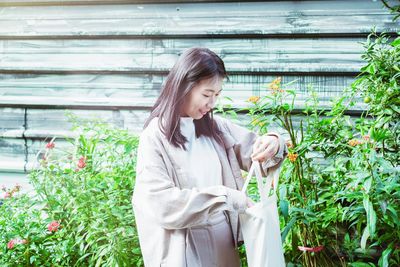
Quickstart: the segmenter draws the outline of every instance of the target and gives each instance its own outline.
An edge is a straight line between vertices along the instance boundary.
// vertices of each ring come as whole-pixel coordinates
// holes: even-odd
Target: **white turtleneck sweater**
[[[196,139],[195,128],[193,118],[189,117],[180,117],[180,127],[181,133],[189,140],[186,144],[185,142],[187,157],[184,158],[184,163],[183,165],[185,170],[189,175],[189,176],[194,178],[192,182],[193,187],[202,188],[218,185],[222,185],[222,169],[221,164],[210,137],[202,136]]]

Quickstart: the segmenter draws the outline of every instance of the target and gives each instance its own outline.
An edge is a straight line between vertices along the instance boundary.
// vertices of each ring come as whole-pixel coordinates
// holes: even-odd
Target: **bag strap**
[[[271,189],[272,185],[273,183],[274,185],[273,190],[273,194],[276,194],[277,186],[278,188],[279,173],[279,169],[273,170],[275,171],[270,171],[268,170],[265,184],[263,183],[263,179],[261,171],[260,164],[258,161],[253,161],[251,166],[248,172],[242,191],[246,193],[247,188],[254,172],[255,175],[257,180],[258,193],[259,192],[261,200],[264,201],[267,199],[267,193],[268,195]]]

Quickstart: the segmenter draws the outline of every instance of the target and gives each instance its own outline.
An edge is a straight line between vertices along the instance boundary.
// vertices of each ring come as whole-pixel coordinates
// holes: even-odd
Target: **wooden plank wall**
[[[164,1],[59,0],[36,1],[30,0],[2,0],[0,7],[0,172],[23,173],[30,169],[38,151],[44,147],[45,142],[54,136],[70,135],[69,131],[70,123],[65,120],[65,111],[69,110],[83,118],[101,118],[138,133],[151,107],[169,70],[183,49],[194,46],[209,47],[224,58],[231,80],[224,85],[224,96],[235,98],[235,105],[240,106],[251,95],[263,95],[266,88],[262,86],[278,76],[282,76],[284,82],[295,81],[293,87],[301,93],[310,87],[317,91],[323,105],[333,97],[340,95],[341,91],[351,83],[364,63],[361,58],[362,47],[360,43],[375,25],[378,32],[399,32],[400,26],[392,20],[393,16],[377,1],[368,0],[340,1]],[[301,108],[304,97],[300,96],[298,104]],[[61,146],[66,142],[60,141]]]

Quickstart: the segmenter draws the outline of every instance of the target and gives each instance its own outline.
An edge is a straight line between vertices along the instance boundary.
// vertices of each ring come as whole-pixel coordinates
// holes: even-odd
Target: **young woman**
[[[241,266],[236,249],[240,236],[238,214],[253,204],[241,190],[244,180],[241,175],[241,170],[249,170],[252,161],[259,161],[265,176],[267,168],[278,168],[286,154],[286,147],[282,138],[276,132],[259,137],[254,133],[227,120],[213,115],[212,110],[220,93],[226,73],[223,61],[213,52],[205,48],[190,48],[182,54],[170,72],[140,136],[137,158],[136,180],[132,202],[135,215],[140,244],[144,260],[145,266],[150,267],[162,266],[175,267],[210,267],[214,266],[227,267]]]

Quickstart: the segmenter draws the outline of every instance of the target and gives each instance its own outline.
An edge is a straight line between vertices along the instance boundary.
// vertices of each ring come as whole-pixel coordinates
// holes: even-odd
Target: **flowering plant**
[[[354,87],[344,92],[343,96],[332,103],[329,111],[321,107],[315,92],[309,89],[309,98],[305,103],[304,111],[296,110],[296,90],[291,89],[291,84],[282,84],[282,78],[277,78],[268,85],[265,96],[248,98],[252,106],[244,110],[251,116],[251,125],[263,134],[271,127],[280,128],[287,139],[289,154],[283,166],[279,188],[282,234],[287,262],[304,266],[344,266],[368,262],[382,266],[400,263],[400,238],[398,214],[400,213],[400,197],[399,168],[393,148],[384,145],[385,142],[396,145],[391,136],[396,136],[396,124],[386,124],[386,135],[379,134],[376,125],[380,123],[379,119],[371,120],[362,116],[357,121],[344,114],[358,96],[359,91]]]
[[[44,157],[40,157],[38,166],[30,175],[30,180],[35,190],[35,194],[15,194],[16,189],[4,189],[10,196],[4,200],[0,208],[0,239],[3,243],[0,247],[0,266],[143,266],[131,203],[131,197],[134,183],[136,158],[135,154],[138,138],[125,130],[117,129],[100,122],[78,121],[74,116],[69,117],[74,123],[74,131],[77,137],[70,142],[69,149],[62,150],[55,137],[48,143],[43,145]],[[58,153],[53,153],[56,148]]]

